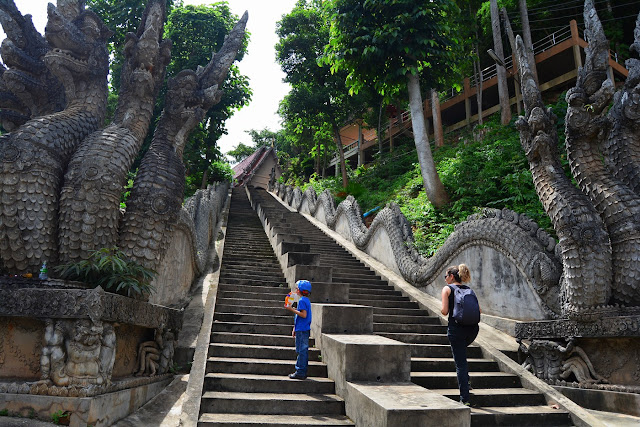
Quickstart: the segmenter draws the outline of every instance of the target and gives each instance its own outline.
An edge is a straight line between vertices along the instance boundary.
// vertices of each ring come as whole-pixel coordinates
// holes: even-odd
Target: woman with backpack
[[[468,267],[464,264],[447,268],[445,276],[446,285],[442,290],[442,304],[441,313],[448,316],[448,328],[447,335],[451,346],[456,368],[457,377],[460,393],[460,402],[467,406],[471,406],[469,394],[469,379],[466,349],[477,337],[479,330],[480,310],[477,298],[472,290],[464,284],[470,282],[471,278]]]

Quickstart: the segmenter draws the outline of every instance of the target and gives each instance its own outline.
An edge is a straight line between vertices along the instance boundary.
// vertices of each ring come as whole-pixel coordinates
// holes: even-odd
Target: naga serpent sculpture
[[[166,67],[170,57],[170,40],[162,40],[165,5],[162,0],[149,0],[137,33],[127,35],[120,94],[113,122],[100,131],[106,110],[108,59],[106,43],[111,33],[93,12],[84,10],[85,0],[58,0],[58,7],[50,6],[44,46],[27,15],[22,17],[11,0],[0,0],[0,21],[13,39],[5,43],[7,54],[17,59],[7,62],[11,69],[0,73],[0,118],[10,126],[20,126],[20,120],[29,119],[12,133],[0,136],[0,266],[9,273],[35,272],[45,260],[50,264],[86,259],[92,250],[120,245],[125,253],[151,269],[157,270],[167,248],[173,227],[183,215],[184,170],[182,152],[189,134],[210,108],[219,101],[222,93],[219,89],[244,40],[247,13],[237,24],[207,66],[196,71],[184,70],[170,81],[166,106],[161,117],[150,149],[144,157],[124,216],[119,203],[128,172],[148,131],[158,91],[164,80]],[[34,118],[38,111],[55,110],[57,103],[51,102],[41,110],[26,104],[39,100],[17,92],[26,88],[10,84],[19,76],[31,82],[29,92],[51,76],[56,78],[64,88],[65,110]],[[40,100],[61,100],[53,93],[41,95]],[[29,67],[40,60],[46,67]],[[36,37],[27,43],[19,38]]]
[[[65,89],[66,108],[62,111],[30,120],[13,132],[0,136],[0,208],[0,255],[4,269],[17,273],[37,271],[44,261],[54,264],[57,258],[57,215],[59,194],[64,172],[72,154],[83,139],[102,125],[106,108],[107,95],[108,54],[105,43],[112,33],[93,12],[76,9],[77,15],[73,19],[60,13],[53,5],[49,3],[46,30],[46,41],[53,47],[43,56],[47,67],[62,83]]]

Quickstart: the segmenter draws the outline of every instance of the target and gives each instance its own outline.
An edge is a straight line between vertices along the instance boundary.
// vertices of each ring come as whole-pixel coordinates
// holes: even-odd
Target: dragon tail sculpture
[[[159,120],[150,148],[144,156],[127,203],[127,208],[120,231],[118,245],[130,258],[151,269],[157,269],[168,247],[170,235],[179,215],[183,198],[185,174],[182,156],[184,146],[191,131],[205,117],[206,111],[219,101],[222,93],[218,88],[222,83],[242,44],[248,15],[246,11],[228,36],[219,52],[215,54],[205,68],[199,67],[197,71],[183,70],[169,81],[165,107]]]
[[[602,160],[604,140],[611,125],[605,112],[612,99],[614,90],[612,81],[608,77],[609,45],[593,4],[592,0],[586,0],[584,9],[585,33],[589,44],[585,51],[586,55],[585,66],[579,70],[576,86],[567,92],[566,137],[567,153],[572,173],[582,191],[588,196],[605,223],[611,241],[613,270],[612,295],[615,301],[627,304],[640,304],[640,284],[635,280],[629,280],[640,276],[640,228],[637,220],[640,216],[640,198],[626,185],[613,176]]]
[[[615,94],[612,108],[609,112],[609,119],[611,123],[611,130],[605,143],[604,152],[606,162],[614,176],[632,189],[640,197],[640,66],[640,59],[631,58],[626,61],[625,65],[629,72],[623,88]],[[630,46],[630,51],[640,55],[640,14],[638,15],[634,35],[634,43]]]
[[[535,188],[545,210],[550,217],[559,239],[559,250],[564,268],[564,276],[561,284],[563,296],[561,303],[562,314],[571,317],[582,314],[589,309],[608,304],[611,293],[610,285],[612,274],[611,251],[610,240],[602,220],[589,199],[574,186],[564,172],[559,160],[557,149],[556,117],[551,110],[545,108],[538,88],[528,64],[525,47],[519,35],[516,40],[518,60],[521,78],[521,85],[525,108],[525,116],[518,119],[516,125],[520,133],[521,143],[529,162]]]
[[[67,16],[61,13],[50,3],[48,7],[48,21],[45,31],[47,41],[53,48],[46,53],[44,60],[48,68],[62,83],[65,89],[66,106],[63,111],[31,120],[12,133],[3,135],[0,148],[0,243],[0,257],[4,268],[15,273],[36,272],[44,261],[55,263],[57,256],[57,213],[60,188],[64,171],[71,156],[81,141],[102,124],[106,110],[107,92],[108,54],[105,43],[111,33],[94,13],[85,11],[72,1],[66,1],[64,10]],[[69,11],[78,12],[76,17],[68,16]]]
[[[170,59],[170,40],[162,40],[165,14],[165,1],[153,0],[148,2],[137,34],[128,33],[124,49],[126,59],[122,70],[120,95],[112,123],[102,130],[93,133],[83,141],[69,163],[61,193],[59,213],[59,254],[61,262],[77,261],[88,258],[93,250],[114,246],[117,242],[120,217],[120,196],[126,182],[127,175],[144,139],[149,127],[157,94],[164,80],[166,67]]]

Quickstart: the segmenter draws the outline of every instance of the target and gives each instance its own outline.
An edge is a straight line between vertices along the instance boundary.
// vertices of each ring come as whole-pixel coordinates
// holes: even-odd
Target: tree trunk
[[[521,91],[520,84],[517,77],[518,73],[516,53],[516,48],[515,37],[511,27],[506,8],[502,7],[501,12],[504,19],[506,31],[511,49],[511,54],[513,59],[514,81],[514,85],[516,93],[516,98],[517,112],[519,116],[522,112],[521,103],[521,97],[520,93]]]
[[[419,76],[408,73],[408,89],[414,139],[415,144],[426,194],[431,203],[437,208],[445,206],[449,201],[446,191],[437,173],[428,141],[424,116],[423,105],[420,89]]]
[[[208,168],[206,168],[203,174],[203,179],[202,177],[201,185],[200,189],[206,189],[207,185],[208,177]]]
[[[383,145],[381,136],[382,124],[382,113],[384,102],[385,101],[381,101],[380,103],[378,119],[377,134],[377,139],[379,150],[380,157],[382,157],[383,149]]]
[[[433,119],[434,131],[435,147],[441,147],[444,145],[443,132],[439,99],[437,91],[434,89],[430,89],[431,98],[432,118]]]
[[[342,174],[342,184],[345,189],[348,184],[348,179],[346,170],[346,166],[344,152],[344,148],[343,146],[339,127],[334,121],[332,124],[336,139],[336,143],[338,148],[340,161],[340,166]]]
[[[321,175],[320,174],[320,158],[321,160],[320,153],[320,147],[321,145],[319,139],[316,139],[316,147],[315,166],[315,171],[317,176]]]
[[[528,15],[528,10],[526,0],[519,0],[519,6],[522,24],[522,32],[524,44],[527,52],[527,58],[529,66],[533,74],[536,84],[539,84],[535,60],[535,56],[531,34]]]
[[[511,112],[509,102],[509,96],[507,82],[506,71],[504,67],[496,63],[498,86],[498,90],[501,113],[501,122],[504,126],[509,123],[511,119]],[[497,3],[497,0],[490,0],[490,7],[494,47],[494,51],[498,58],[504,62],[504,53],[500,28],[500,22]]]

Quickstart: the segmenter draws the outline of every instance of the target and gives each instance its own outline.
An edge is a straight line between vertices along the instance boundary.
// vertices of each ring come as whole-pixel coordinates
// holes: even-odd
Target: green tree
[[[226,154],[232,157],[238,163],[245,159],[255,152],[256,148],[254,147],[248,146],[240,142],[234,149],[227,152]]]
[[[323,121],[329,124],[334,135],[340,159],[343,187],[347,186],[348,181],[342,141],[339,130],[350,114],[362,108],[362,103],[359,98],[350,96],[344,85],[346,74],[342,72],[332,73],[329,66],[321,66],[320,61],[324,53],[324,47],[329,40],[329,27],[323,15],[320,0],[299,0],[292,12],[285,16],[278,22],[276,32],[281,39],[276,46],[277,59],[286,75],[284,80],[292,85],[292,90],[286,99],[288,119],[293,119],[301,125],[318,130],[318,121]],[[319,154],[321,150],[315,150]]]
[[[226,1],[216,2],[206,6],[183,5],[181,1],[167,0],[167,20],[164,37],[172,40],[171,62],[167,68],[167,77],[169,78],[184,69],[195,69],[200,65],[204,66],[210,61],[211,55],[221,47],[225,37],[239,18],[232,13]],[[185,147],[183,158],[187,171],[187,184],[185,194],[189,195],[199,188],[205,188],[209,180],[210,164],[224,158],[216,143],[222,135],[227,133],[225,126],[226,120],[250,101],[252,94],[247,77],[241,74],[237,66],[233,65],[222,85],[223,95],[221,101],[208,111],[206,118],[192,133]],[[112,56],[110,105],[115,107],[117,100],[124,43],[127,32],[135,32],[144,11],[145,0],[88,0],[88,6],[102,18],[108,27],[115,32],[108,47]],[[163,107],[166,87],[159,94],[151,127],[155,126]],[[139,162],[150,143],[153,129],[149,130],[145,143],[132,170],[139,166]],[[242,60],[247,48],[249,37],[248,32],[243,47],[238,54],[237,61]]]
[[[381,0],[358,1],[354,0],[330,0],[324,3],[331,18],[330,42],[326,49],[327,59],[334,72],[347,71],[346,81],[354,94],[366,87],[372,87],[383,95],[408,90],[415,143],[427,197],[437,208],[448,204],[448,196],[437,173],[430,148],[425,124],[421,91],[421,80],[424,87],[438,89],[445,83],[443,76],[453,77],[460,44],[455,33],[455,23],[460,10],[451,0],[397,0],[392,2]]]

